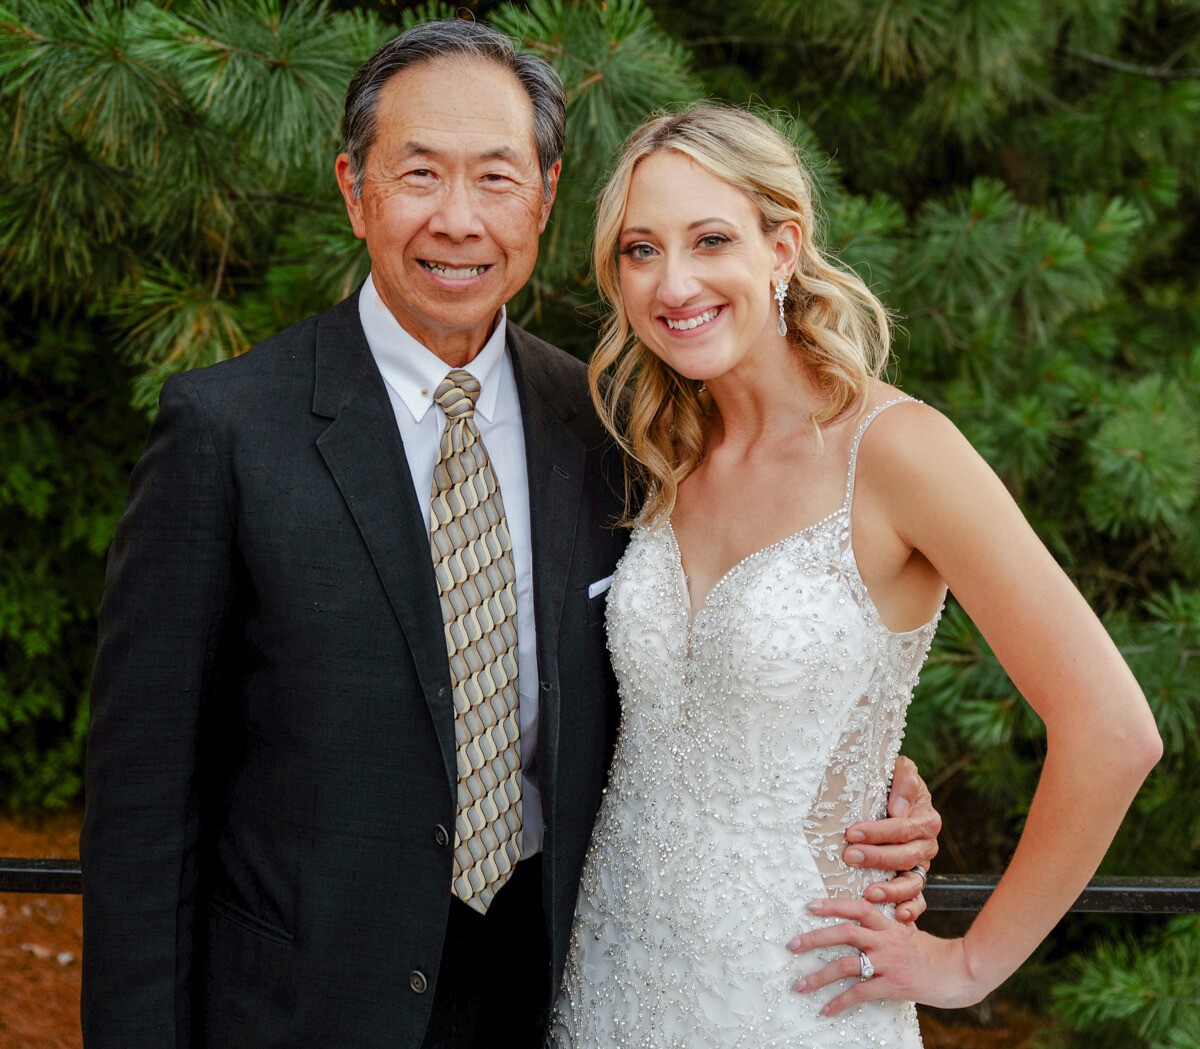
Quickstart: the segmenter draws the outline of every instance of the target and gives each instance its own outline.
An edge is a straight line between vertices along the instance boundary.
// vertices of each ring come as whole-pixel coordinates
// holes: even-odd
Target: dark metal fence
[[[1074,912],[1140,914],[1200,914],[1200,878],[1166,877],[1141,878],[1096,877],[1070,909]],[[81,892],[79,861],[50,859],[0,858],[0,892],[71,894]],[[978,911],[996,886],[998,875],[932,875],[924,892],[931,911]]]
[[[1075,913],[1152,914],[1200,914],[1200,878],[1168,877],[1135,878],[1123,877],[1096,877],[1070,908]],[[979,911],[996,886],[998,875],[964,875],[944,876],[932,875],[924,893],[930,910],[947,911]]]
[[[76,894],[81,892],[80,864],[77,860],[54,859],[0,858],[0,891],[7,892],[55,894]]]

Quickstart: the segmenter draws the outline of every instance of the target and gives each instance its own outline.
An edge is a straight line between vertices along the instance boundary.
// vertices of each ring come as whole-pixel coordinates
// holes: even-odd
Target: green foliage
[[[1195,977],[1200,970],[1200,919],[1192,917],[1171,922],[1162,933],[1140,943],[1126,935],[1102,944],[1073,965],[1073,978],[1054,992],[1055,1012],[1070,1036],[1069,1044],[1099,1049],[1192,1049],[1200,1045],[1200,996]]]
[[[1103,413],[1104,419],[1087,444],[1094,465],[1093,478],[1082,494],[1089,519],[1100,530],[1119,537],[1124,531],[1147,535],[1163,529],[1170,535],[1187,525],[1200,493],[1200,474],[1195,467],[1200,460],[1200,422],[1197,418],[1195,398],[1168,383],[1161,374],[1150,374],[1123,391]]]
[[[102,580],[102,559],[122,507],[126,478],[145,424],[128,410],[128,385],[132,373],[97,356],[91,334],[81,326],[40,324],[17,330],[16,338],[0,340],[0,374],[4,378],[0,400],[0,740],[0,796],[12,806],[59,805],[77,798],[81,785],[81,751],[86,728],[85,693],[94,641],[95,604]]]
[[[618,144],[647,111],[704,93],[767,109],[805,157],[819,186],[823,241],[867,280],[898,317],[894,378],[950,415],[1002,477],[1050,548],[1104,619],[1146,693],[1165,739],[1166,756],[1141,793],[1103,868],[1109,873],[1188,873],[1200,869],[1200,261],[1196,248],[1200,192],[1200,6],[1193,0],[771,0],[537,0],[517,4],[486,1],[468,6],[554,63],[567,86],[569,133],[558,199],[531,286],[510,306],[515,317],[583,356],[591,346],[590,205]],[[75,797],[100,562],[145,425],[141,414],[169,373],[221,359],[349,293],[366,274],[367,256],[350,231],[332,178],[342,95],[352,70],[400,25],[457,11],[455,4],[296,0],[0,0],[0,367],[6,380],[0,402],[0,796],[10,804],[60,803]],[[949,604],[913,707],[907,746],[925,771],[948,818],[944,869],[998,870],[1009,854],[1041,762],[1044,731],[965,614]],[[1195,1045],[1196,999],[1175,993],[1174,973],[1197,971],[1195,924],[1140,938],[1100,923],[1048,946],[1036,964],[1057,983],[1057,1040],[1139,1047]]]

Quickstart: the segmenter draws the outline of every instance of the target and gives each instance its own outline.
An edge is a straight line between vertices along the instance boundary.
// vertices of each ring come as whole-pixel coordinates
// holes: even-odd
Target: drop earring
[[[778,304],[779,312],[779,318],[777,331],[780,336],[787,336],[787,326],[784,311],[784,306],[787,295],[788,281],[782,278],[776,281],[774,289],[774,297]]]

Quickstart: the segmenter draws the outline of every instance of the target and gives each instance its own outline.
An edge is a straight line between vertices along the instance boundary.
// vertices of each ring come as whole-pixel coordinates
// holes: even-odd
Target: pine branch
[[[293,194],[274,192],[267,190],[256,190],[239,187],[234,187],[226,184],[225,188],[229,190],[232,196],[249,201],[258,201],[281,205],[313,212],[321,213],[328,210],[327,205],[315,199],[303,197]]]
[[[1132,75],[1161,81],[1182,80],[1200,80],[1200,67],[1173,69],[1167,65],[1157,66],[1145,66],[1094,53],[1063,47],[1061,53],[1073,58],[1107,69]]]
[[[289,64],[286,58],[265,51],[242,47],[217,39],[213,36],[194,33],[181,33],[177,39],[180,44],[186,46],[194,46],[219,56],[225,61],[234,56],[250,58],[270,68],[284,68]]]
[[[225,269],[229,254],[234,226],[234,217],[231,212],[228,217],[226,228],[221,247],[211,294],[215,298],[219,297],[224,276]]]
[[[978,756],[974,750],[967,750],[943,768],[935,775],[931,777],[928,783],[928,788],[931,794],[936,794],[944,785],[967,769],[976,761]]]
[[[725,45],[749,45],[798,51],[806,51],[811,49],[811,43],[806,40],[779,35],[763,37],[736,35],[715,35],[704,37],[689,38],[680,41],[685,47],[692,48]]]

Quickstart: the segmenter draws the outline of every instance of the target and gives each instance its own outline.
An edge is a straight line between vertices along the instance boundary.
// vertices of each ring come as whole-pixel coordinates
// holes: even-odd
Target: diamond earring
[[[779,336],[787,336],[787,325],[784,313],[784,306],[787,295],[788,281],[782,278],[775,283],[774,292],[774,297],[778,304],[779,312],[779,319],[777,329]]]

